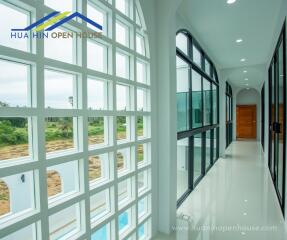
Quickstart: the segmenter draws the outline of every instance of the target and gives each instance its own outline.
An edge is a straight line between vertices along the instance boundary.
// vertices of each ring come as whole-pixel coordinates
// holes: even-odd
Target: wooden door
[[[257,113],[256,105],[238,105],[237,108],[237,138],[254,139],[255,139],[257,134],[256,129],[257,120],[256,119],[256,111]]]

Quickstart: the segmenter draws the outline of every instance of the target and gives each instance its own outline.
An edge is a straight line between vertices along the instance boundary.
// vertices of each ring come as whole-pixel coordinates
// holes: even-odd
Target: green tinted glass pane
[[[209,81],[205,79],[203,79],[203,86],[204,104],[204,125],[210,125],[211,123],[211,85]]]
[[[189,129],[189,108],[190,110],[189,103],[189,93],[188,95],[189,89],[189,65],[181,59],[182,58],[177,57],[177,130],[180,131],[184,131]]]
[[[178,132],[188,130],[189,128],[189,103],[188,98],[189,100],[189,94],[187,93],[177,93],[177,130]]]
[[[193,70],[192,73],[192,128],[196,128],[201,127],[203,122],[202,119],[202,92],[201,81],[201,77],[197,72]]]

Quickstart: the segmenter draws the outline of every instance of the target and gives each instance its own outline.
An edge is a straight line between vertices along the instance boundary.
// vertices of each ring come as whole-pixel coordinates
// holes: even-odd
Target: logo
[[[28,37],[36,38],[49,38],[50,36],[53,38],[68,38],[76,36],[79,37],[99,37],[103,29],[101,25],[81,14],[77,12],[70,14],[71,12],[66,11],[61,13],[62,12],[55,11],[44,17],[32,24],[23,29],[19,29],[17,28],[11,29],[11,38],[30,38]],[[78,33],[72,32],[51,32],[54,30],[64,24],[70,21],[77,17],[88,23],[101,32],[96,31],[90,32],[76,32]]]

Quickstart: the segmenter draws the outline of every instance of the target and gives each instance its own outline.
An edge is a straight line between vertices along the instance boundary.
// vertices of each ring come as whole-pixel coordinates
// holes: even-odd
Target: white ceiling
[[[208,54],[214,58],[220,69],[233,69],[234,73],[230,71],[229,81],[237,86],[245,87],[245,83],[244,78],[248,77],[251,85],[258,85],[263,81],[262,76],[259,72],[261,68],[257,68],[258,65],[267,64],[270,60],[268,57],[274,36],[274,32],[280,9],[283,0],[238,0],[233,4],[230,5],[225,2],[228,0],[184,0],[178,11],[188,21],[195,33],[199,38],[198,40],[208,47]],[[239,45],[235,40],[240,38],[244,40]],[[243,74],[243,70],[248,68],[248,73]],[[246,59],[246,62],[241,62],[242,57]]]

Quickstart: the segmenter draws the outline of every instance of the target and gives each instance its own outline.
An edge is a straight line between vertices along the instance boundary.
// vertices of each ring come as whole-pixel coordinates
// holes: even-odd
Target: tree
[[[65,138],[68,138],[69,136],[69,132],[72,131],[72,124],[70,120],[66,118],[62,118],[60,121],[60,125],[59,128],[62,132],[63,130],[63,134]]]
[[[4,102],[0,101],[0,107],[9,107],[9,104]]]

